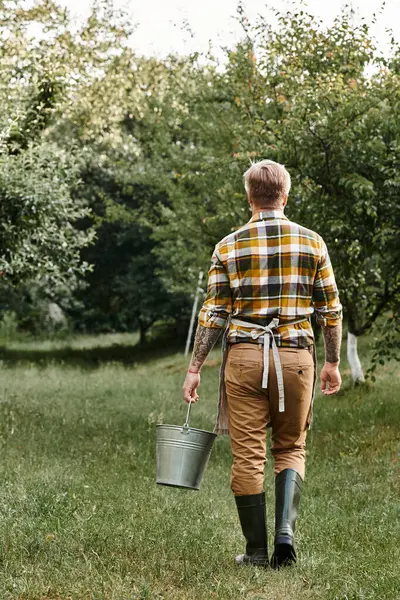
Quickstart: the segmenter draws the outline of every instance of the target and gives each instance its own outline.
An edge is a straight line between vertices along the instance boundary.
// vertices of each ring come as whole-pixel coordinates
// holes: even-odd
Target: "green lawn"
[[[400,600],[400,448],[399,373],[391,364],[382,369],[373,388],[353,388],[345,372],[344,391],[332,398],[317,397],[314,422],[308,445],[308,469],[297,532],[299,560],[297,567],[279,572],[250,568],[235,569],[233,555],[244,548],[229,484],[230,460],[229,439],[218,438],[200,493],[160,487],[155,485],[155,423],[184,424],[185,406],[181,398],[181,385],[187,361],[178,353],[153,360],[135,349],[130,360],[131,338],[125,343],[119,337],[108,353],[104,337],[98,345],[95,338],[67,345],[15,345],[0,352],[2,370],[0,380],[0,441],[1,451],[0,524],[0,599],[42,600],[93,599],[121,600],[152,599],[391,600]],[[199,404],[192,409],[192,425],[211,430],[215,418],[219,354],[215,350],[209,367],[204,368]],[[273,482],[271,460],[266,475],[271,543],[273,534]],[[367,341],[361,351],[368,353]]]

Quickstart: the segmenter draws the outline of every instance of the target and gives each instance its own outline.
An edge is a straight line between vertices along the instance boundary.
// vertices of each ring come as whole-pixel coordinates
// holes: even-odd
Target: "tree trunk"
[[[352,333],[348,330],[347,343],[347,358],[350,365],[352,377],[354,383],[360,383],[365,381],[364,375],[360,360],[358,354],[357,346],[358,340],[357,336]]]
[[[142,345],[146,344],[147,343],[146,334],[149,327],[144,324],[143,322],[139,321],[139,325],[140,337],[139,344]]]

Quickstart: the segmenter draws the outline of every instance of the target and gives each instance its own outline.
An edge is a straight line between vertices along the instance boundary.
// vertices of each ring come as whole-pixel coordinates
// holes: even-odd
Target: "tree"
[[[93,271],[85,277],[86,286],[75,294],[80,303],[80,315],[74,314],[79,325],[91,330],[122,330],[138,328],[143,342],[148,330],[156,320],[176,319],[177,324],[188,319],[189,305],[187,295],[166,289],[158,274],[161,260],[154,255],[155,242],[152,235],[155,222],[159,220],[159,207],[167,207],[169,203],[168,188],[163,185],[166,177],[161,153],[163,136],[168,136],[168,124],[163,122],[152,101],[152,94],[156,85],[161,93],[168,77],[168,69],[151,60],[139,59],[128,49],[104,66],[101,76],[77,91],[75,101],[65,118],[54,127],[52,135],[78,155],[80,172],[83,184],[79,189],[78,199],[92,209],[92,219],[87,220],[87,224],[93,224],[97,232],[96,244],[82,252],[82,257],[93,265]],[[151,158],[158,166],[151,176],[143,173]]]
[[[77,275],[84,272],[88,265],[80,261],[79,250],[92,241],[93,231],[79,231],[73,224],[89,214],[88,209],[74,201],[71,194],[79,181],[74,163],[63,149],[47,139],[46,135],[53,119],[68,95],[72,76],[65,58],[70,48],[68,34],[65,30],[66,14],[52,1],[26,9],[23,2],[13,3],[1,2],[2,18],[0,22],[0,34],[3,42],[0,53],[0,72],[1,76],[0,99],[2,110],[0,117],[0,194],[1,198],[0,267],[5,282],[18,285],[29,280],[41,280],[43,286],[54,291],[57,286],[75,283]],[[28,26],[33,23],[42,25],[46,30],[46,36],[36,40],[30,36]],[[65,40],[63,44],[55,43],[61,39]]]
[[[327,242],[333,261],[348,324],[350,342],[369,329],[398,297],[400,291],[398,270],[399,252],[395,237],[399,221],[399,130],[397,118],[399,97],[397,47],[393,47],[394,60],[386,60],[377,53],[365,22],[358,26],[351,26],[350,15],[343,13],[328,30],[313,17],[302,12],[277,13],[278,27],[272,27],[262,18],[253,26],[241,15],[245,38],[233,51],[227,51],[227,62],[222,73],[207,67],[208,88],[200,83],[184,127],[186,140],[179,160],[171,154],[171,164],[180,162],[181,169],[167,224],[158,233],[163,257],[172,250],[172,231],[176,252],[169,264],[170,270],[183,246],[192,247],[204,240],[204,229],[210,227],[216,240],[243,221],[244,197],[240,176],[250,159],[272,158],[286,164],[293,175],[292,199],[288,206],[288,216],[320,232]],[[190,142],[194,147],[196,156],[209,160],[214,185],[208,187],[207,177],[201,177],[189,198],[187,182],[193,183],[193,163],[189,165],[183,152]],[[223,122],[225,143],[217,141],[215,135],[206,136],[202,119],[207,114],[208,128],[219,134]],[[177,213],[188,215],[189,232],[174,221]],[[363,378],[355,369],[354,378]]]
[[[363,374],[357,367],[359,363],[356,348],[357,337],[368,331],[400,293],[400,280],[397,266],[400,256],[395,240],[400,216],[398,191],[400,181],[398,176],[400,131],[396,116],[400,98],[400,81],[394,64],[377,55],[366,22],[357,27],[349,25],[349,15],[343,14],[328,31],[322,30],[311,16],[301,14],[280,16],[281,29],[278,34],[271,31],[267,37],[268,53],[275,51],[275,61],[260,63],[264,69],[268,66],[268,79],[274,72],[273,103],[277,116],[269,124],[278,129],[277,156],[289,165],[296,174],[294,211],[305,224],[315,228],[323,235],[329,245],[348,324],[348,356],[354,380],[363,380]],[[292,47],[293,53],[283,53],[286,47]]]
[[[18,285],[29,280],[40,279],[51,289],[67,282],[71,283],[77,275],[87,269],[87,264],[80,262],[79,250],[91,241],[92,232],[80,232],[74,226],[74,222],[88,213],[86,209],[74,203],[69,190],[77,184],[76,173],[65,155],[56,148],[56,158],[52,144],[41,144],[36,147],[29,145],[27,149],[15,155],[4,153],[0,159],[0,267],[5,282]]]

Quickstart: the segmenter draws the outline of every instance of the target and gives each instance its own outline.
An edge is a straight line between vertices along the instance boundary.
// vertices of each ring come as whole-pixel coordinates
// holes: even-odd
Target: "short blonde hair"
[[[279,206],[279,202],[281,198],[289,194],[291,183],[290,175],[284,166],[271,160],[263,160],[252,164],[248,170],[244,174],[244,183],[246,191],[256,205],[275,206]]]

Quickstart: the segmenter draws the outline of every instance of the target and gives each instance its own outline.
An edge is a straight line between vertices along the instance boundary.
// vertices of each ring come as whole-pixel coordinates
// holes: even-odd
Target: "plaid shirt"
[[[255,214],[247,224],[224,238],[215,247],[208,279],[208,293],[199,315],[199,324],[208,328],[224,328],[229,317],[265,326],[275,317],[279,317],[279,323],[283,324],[274,334],[278,346],[307,347],[313,343],[313,333],[309,317],[315,310],[317,322],[328,327],[336,326],[342,317],[342,310],[331,264],[325,243],[318,234],[289,220],[281,210],[267,210]],[[228,343],[249,337],[250,329],[229,322]],[[304,318],[303,322],[291,325],[289,321],[297,321]]]

